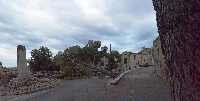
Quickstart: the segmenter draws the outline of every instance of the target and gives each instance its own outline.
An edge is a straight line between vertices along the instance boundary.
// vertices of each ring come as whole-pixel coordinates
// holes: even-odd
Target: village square
[[[0,0],[0,94],[0,101],[200,101],[200,46],[200,4],[199,0],[55,0]]]
[[[26,50],[25,46],[21,45],[17,45],[17,68],[14,69],[3,67],[2,61],[0,66],[1,80],[1,90],[0,88],[1,99],[6,101],[13,100],[36,100],[40,101],[43,100],[50,101],[48,100],[54,101],[59,99],[62,100],[104,100],[134,100],[163,99],[170,100],[170,89],[168,79],[167,80],[166,68],[163,61],[164,60],[161,49],[161,45],[160,41],[159,36],[153,41],[153,47],[149,48],[142,47],[141,51],[137,53],[128,52],[126,51],[120,54],[116,51],[111,51],[111,43],[110,46],[110,53],[105,52],[109,49],[105,46],[101,48],[103,50],[94,52],[92,59],[90,61],[89,55],[92,55],[86,52],[82,54],[76,53],[78,49],[74,49],[72,52],[72,48],[77,48],[77,46],[73,46],[66,50],[63,52],[59,52],[55,57],[51,58],[56,64],[60,63],[59,66],[53,65],[57,67],[56,69],[36,70],[37,68],[31,66],[30,59],[28,60],[26,58]],[[89,45],[85,51],[90,51],[89,48],[93,45],[98,42],[99,44],[96,48],[100,48],[100,43],[102,42],[98,41],[89,40],[88,43]],[[82,55],[84,56],[84,54],[88,54],[85,57],[87,61],[82,61],[77,59]],[[66,61],[63,57],[64,57],[64,52],[66,51],[68,56]],[[99,53],[101,56],[95,65],[95,58],[97,61],[97,56]],[[9,75],[13,75],[18,74],[10,78],[9,79]],[[73,57],[69,57],[71,51]],[[40,60],[40,62],[45,62],[45,60]],[[51,97],[47,95],[51,92]],[[51,64],[48,61],[46,65]],[[112,63],[112,59],[114,59],[114,63]],[[8,79],[7,82],[2,81]],[[55,62],[55,59],[60,60]],[[29,64],[27,67],[27,60]],[[96,50],[94,47],[92,50]],[[58,57],[59,54],[62,57]],[[67,62],[64,64],[64,60]],[[62,95],[64,97],[58,97]],[[85,47],[81,48],[84,50]],[[39,61],[35,59],[34,61]]]

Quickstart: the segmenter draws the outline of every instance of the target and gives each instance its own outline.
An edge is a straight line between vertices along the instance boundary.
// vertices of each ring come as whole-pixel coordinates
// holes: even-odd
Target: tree
[[[108,54],[107,52],[108,48],[107,46],[103,46],[105,47],[101,47],[101,54],[100,52],[101,56],[101,57],[109,55]]]
[[[79,65],[81,61],[82,57],[81,57],[83,53],[83,50],[79,47],[81,46],[76,45],[76,46],[69,47],[69,50],[68,48],[63,52],[62,57],[63,62],[62,60],[62,62],[61,69],[66,76],[72,75],[71,76],[71,78],[73,73],[74,75],[74,76],[79,74],[80,73],[80,69],[81,69]]]
[[[108,66],[107,70],[110,71],[114,70],[112,69],[117,69],[119,65],[120,62],[122,61],[121,56],[118,51],[112,51],[107,57],[108,61],[107,68]]]
[[[59,51],[58,54],[57,53],[55,57],[54,55],[53,62],[55,64],[55,68],[58,72],[59,71],[62,65],[63,61],[63,55],[62,51]]]
[[[38,71],[50,71],[54,70],[53,66],[54,66],[52,59],[52,57],[53,53],[46,47],[42,46],[42,47],[39,48],[41,49],[35,49],[31,51],[31,56],[29,60],[28,61],[30,68],[33,72]]]
[[[200,99],[200,68],[199,70],[200,64],[200,60],[199,62],[200,56],[200,26],[199,28],[200,22],[199,18],[200,14],[200,11],[199,13],[200,8],[200,4],[199,0],[153,0],[154,10],[155,8],[156,13],[156,17],[159,35],[161,40],[161,46],[162,52],[165,58],[167,68],[169,71],[169,79],[171,87],[172,97],[174,101],[199,101]]]
[[[88,62],[89,60],[89,64],[91,64],[95,65],[99,62],[97,61],[100,60],[100,55],[98,54],[100,54],[98,50],[98,47],[99,49],[101,45],[101,41],[97,41],[89,40],[87,46],[86,44],[84,48],[83,46],[83,52],[85,56],[83,57],[85,61],[87,61]]]

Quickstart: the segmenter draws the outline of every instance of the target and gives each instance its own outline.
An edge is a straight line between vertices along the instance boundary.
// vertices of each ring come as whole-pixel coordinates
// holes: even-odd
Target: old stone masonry
[[[40,91],[44,89],[48,89],[59,85],[61,84],[61,81],[57,79],[53,78],[38,78],[33,75],[32,77],[28,72],[26,56],[26,51],[25,46],[21,45],[18,45],[17,48],[17,61],[18,77],[16,78],[11,79],[9,83],[4,85],[1,85],[0,88],[0,94],[1,96],[10,95],[25,94],[33,92]]]

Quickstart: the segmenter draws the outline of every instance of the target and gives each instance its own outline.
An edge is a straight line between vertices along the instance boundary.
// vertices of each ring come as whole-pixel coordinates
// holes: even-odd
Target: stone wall
[[[23,86],[22,86],[17,85],[16,87],[16,83],[11,84],[10,82],[10,84],[5,86],[1,85],[0,88],[0,96],[11,95],[15,95],[26,94],[39,91],[48,89],[61,85],[61,81],[60,79],[50,78],[42,78],[38,79],[38,78],[36,79],[31,81],[25,82]]]
[[[158,31],[161,41],[161,45],[163,53],[165,57],[167,68],[169,69],[170,75],[170,84],[172,87],[172,96],[174,100],[179,100],[196,101],[200,100],[200,70],[199,65],[200,67],[200,60],[199,62],[200,56],[200,18],[199,20],[200,14],[200,1],[198,0],[153,0],[154,10],[155,8],[157,18],[156,19],[157,21]]]
[[[153,50],[154,64],[154,73],[155,73],[160,77],[166,80],[167,82],[168,80],[168,75],[169,71],[168,68],[166,68],[164,56],[162,52],[161,45],[160,37],[158,36],[153,42]]]

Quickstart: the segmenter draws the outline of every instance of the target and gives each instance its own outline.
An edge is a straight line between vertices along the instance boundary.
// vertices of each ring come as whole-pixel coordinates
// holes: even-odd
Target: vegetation
[[[46,47],[42,46],[42,47],[39,48],[41,49],[35,49],[31,51],[31,56],[29,60],[28,61],[30,69],[34,72],[39,71],[51,71],[56,70],[58,69],[54,67],[56,67],[52,60],[52,57],[53,53]]]
[[[122,61],[121,56],[118,51],[112,51],[111,53],[107,55],[108,62],[107,67],[109,67],[105,69],[111,72],[113,69],[117,69],[119,64],[117,63],[120,63]]]
[[[101,46],[101,41],[97,41],[89,40],[87,45],[86,45],[82,48],[79,46],[78,45],[70,47],[66,49],[62,52],[63,51],[60,51],[52,58],[53,53],[46,47],[40,47],[40,49],[35,49],[31,51],[31,57],[28,62],[30,67],[33,72],[40,71],[61,71],[61,78],[68,79],[87,77],[91,74],[87,69],[91,66],[93,65],[94,66],[98,64],[99,61],[100,63],[100,58],[103,58],[104,56],[109,60],[108,62],[107,69],[108,71],[112,71],[112,69],[114,69],[118,68],[118,63],[122,62],[121,61],[121,56],[118,51],[113,51],[109,54],[108,55],[107,50],[108,49],[106,46],[102,47]],[[99,64],[104,65],[103,61]],[[99,51],[97,50],[101,47],[101,51]]]

